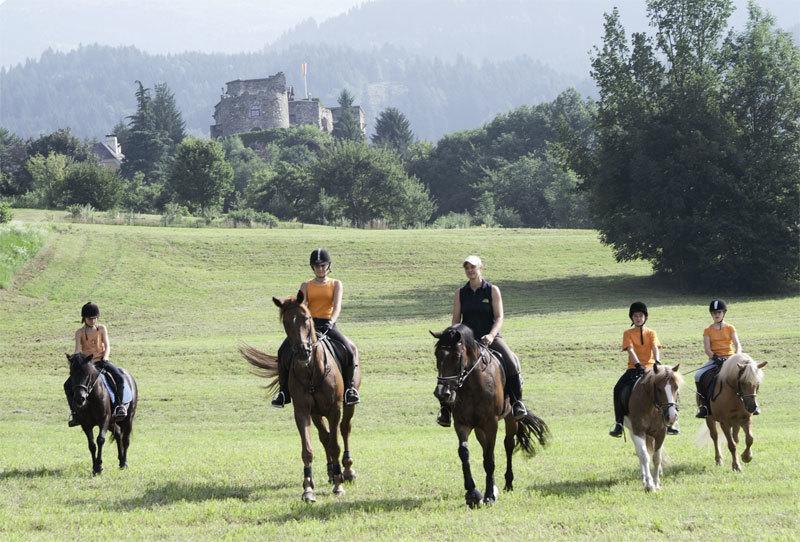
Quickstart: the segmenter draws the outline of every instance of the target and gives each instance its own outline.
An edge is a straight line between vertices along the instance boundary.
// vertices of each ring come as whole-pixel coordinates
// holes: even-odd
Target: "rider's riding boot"
[[[279,391],[271,402],[271,405],[276,408],[284,408],[285,405],[291,403],[291,398],[288,389],[288,371],[284,364],[279,359]]]
[[[440,426],[445,427],[451,427],[451,411],[449,406],[441,405],[439,414],[437,418],[437,422]]]
[[[614,426],[610,432],[609,433],[610,436],[618,438],[622,436],[624,431],[624,427],[622,422],[616,422]]]
[[[673,425],[667,427],[666,432],[669,435],[679,435],[680,433],[680,429]]]
[[[116,404],[115,409],[114,407],[113,417],[115,421],[120,421],[124,420],[127,416],[127,409],[125,405],[121,403]]]
[[[701,404],[698,408],[698,411],[695,417],[705,419],[708,415],[708,409],[705,404]]]
[[[80,425],[80,422],[76,420],[76,408],[73,402],[72,393],[72,388],[71,379],[67,379],[64,384],[64,389],[69,408],[70,408],[70,417],[68,421],[68,427],[74,427]]]
[[[522,391],[521,378],[519,374],[508,376],[508,389],[512,404],[512,415],[515,420],[520,420],[527,415],[527,410],[521,399],[522,397]]]
[[[72,410],[70,414],[70,418],[68,421],[68,427],[74,427],[80,425],[80,423],[76,418],[76,413]]]
[[[358,404],[360,400],[359,394],[357,389],[353,387],[352,382],[354,370],[354,367],[351,366],[344,369],[344,382],[345,386],[344,399],[344,404],[348,406]]]
[[[705,397],[701,394],[701,385],[699,382],[695,382],[696,388],[696,400],[698,408],[698,411],[695,417],[698,418],[705,418],[708,416],[709,410],[708,406],[707,406]]]

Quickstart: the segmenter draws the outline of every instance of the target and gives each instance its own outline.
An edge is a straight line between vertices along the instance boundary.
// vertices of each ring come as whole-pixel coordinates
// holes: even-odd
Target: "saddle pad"
[[[332,356],[336,362],[341,374],[343,361],[347,355],[346,347],[340,342],[329,337],[325,336],[322,340],[324,346]]]
[[[110,380],[112,380],[111,376],[105,373],[101,373],[100,377],[110,397],[112,405],[115,403],[115,387]],[[127,405],[132,399],[132,390],[129,379],[126,376],[126,384],[123,397],[123,403]]]

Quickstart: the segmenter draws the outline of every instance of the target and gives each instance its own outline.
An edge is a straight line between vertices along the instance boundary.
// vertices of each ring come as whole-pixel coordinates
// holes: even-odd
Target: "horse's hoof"
[[[475,508],[479,507],[483,499],[483,496],[479,490],[473,489],[472,491],[468,491],[465,496],[466,504],[471,508]]]
[[[717,466],[722,466],[722,462],[721,459],[716,459],[715,462]]]
[[[310,490],[307,490],[303,492],[302,497],[301,496],[302,501],[309,503],[313,503],[317,501],[316,500],[314,492]]]
[[[494,497],[487,497],[489,496],[485,497],[484,496],[483,503],[485,506],[490,506],[494,504],[495,504],[497,499]]]
[[[732,470],[735,472],[741,472],[741,469],[739,465],[733,465]]]
[[[655,490],[655,486],[650,484],[646,484],[644,487],[645,491],[648,492],[652,492]]]
[[[343,473],[344,481],[348,482],[352,482],[355,481],[356,477],[356,473],[354,469],[348,468],[349,469],[345,469]]]
[[[752,458],[752,455],[750,454],[743,454],[742,457],[742,461],[746,463],[747,463],[751,462]]]
[[[93,469],[93,476],[96,476],[102,474],[103,469],[101,468],[99,469]]]
[[[336,496],[341,496],[345,494],[345,489],[340,485],[335,485],[333,489],[333,494]]]
[[[125,463],[121,464],[119,466],[120,471],[128,468],[128,465]]]
[[[513,491],[513,484],[509,483],[507,483],[504,487],[504,491],[510,492]]]

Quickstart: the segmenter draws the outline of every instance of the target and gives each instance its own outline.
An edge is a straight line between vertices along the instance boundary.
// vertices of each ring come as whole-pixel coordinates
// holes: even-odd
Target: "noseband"
[[[755,386],[755,392],[751,394],[747,394],[743,393],[742,388],[741,378],[745,371],[747,367],[743,368],[740,368],[738,374],[737,379],[737,383],[736,394],[745,406],[746,407],[745,398],[751,398],[755,400],[757,395],[758,385]]]
[[[89,396],[95,387],[101,375],[105,373],[104,369],[97,372],[96,376],[92,381],[90,385],[83,383],[75,385],[74,388],[76,390],[85,389],[87,397]],[[87,382],[88,381],[91,377],[87,378]]]
[[[481,344],[481,353],[472,365],[472,366],[467,369],[463,361],[463,352],[460,348],[458,353],[459,359],[459,366],[460,370],[458,375],[444,377],[439,375],[437,378],[437,383],[455,391],[461,388],[469,376],[485,356],[486,350]]]
[[[675,407],[676,411],[680,410],[677,402],[669,401],[665,403],[661,403],[658,398],[658,387],[656,383],[653,384],[654,392],[654,405],[661,413],[664,418],[668,417],[668,412],[670,407]],[[668,377],[667,379],[667,385],[664,387],[670,387],[670,382]],[[667,395],[665,390],[665,396]]]

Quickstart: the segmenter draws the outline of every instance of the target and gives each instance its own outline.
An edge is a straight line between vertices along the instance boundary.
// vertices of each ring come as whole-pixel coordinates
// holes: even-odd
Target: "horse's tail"
[[[550,432],[546,423],[540,418],[530,411],[521,419],[517,421],[517,435],[518,445],[527,455],[532,456],[538,451],[534,444],[534,440],[538,441],[539,445],[543,447],[549,444]]]
[[[238,350],[242,356],[249,364],[256,368],[252,372],[257,375],[271,380],[267,387],[270,392],[275,390],[278,386],[279,363],[277,356],[272,356],[246,344],[239,346]]]

